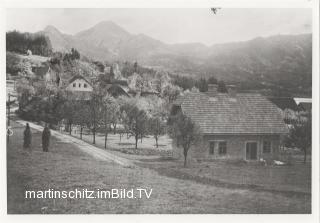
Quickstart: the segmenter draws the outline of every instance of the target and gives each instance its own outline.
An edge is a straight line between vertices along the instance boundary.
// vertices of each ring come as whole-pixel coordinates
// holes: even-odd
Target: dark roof
[[[107,84],[106,88],[109,94],[110,94],[114,97],[117,97],[123,95],[129,97],[130,97],[130,96],[124,88],[124,86],[116,84]]]
[[[234,97],[231,97],[227,94],[218,93],[215,97],[210,97],[204,93],[189,93],[184,96],[179,96],[174,103],[176,105],[180,105],[183,113],[190,117],[199,127],[201,132],[204,134],[280,134],[287,133],[288,131],[278,108],[272,103],[264,97],[259,94],[245,93],[238,94]]]
[[[298,111],[299,109],[299,108],[294,99],[289,97],[276,97],[272,98],[269,98],[269,100],[282,110],[289,109],[293,110],[294,111]]]
[[[74,75],[70,80],[69,78],[69,83],[71,83],[77,79],[82,79],[86,81],[87,83],[91,85],[89,81],[81,75]]]

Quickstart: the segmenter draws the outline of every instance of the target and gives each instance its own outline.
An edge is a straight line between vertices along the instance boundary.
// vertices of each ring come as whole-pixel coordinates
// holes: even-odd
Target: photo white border
[[[312,130],[313,134],[312,149],[312,214],[279,214],[275,215],[269,214],[227,214],[213,215],[209,214],[201,215],[186,215],[182,214],[178,215],[151,215],[147,214],[143,215],[53,215],[46,216],[40,215],[7,215],[6,204],[7,206],[6,182],[6,144],[4,139],[6,138],[5,124],[6,120],[6,113],[5,106],[0,106],[2,131],[0,131],[1,145],[2,150],[0,154],[1,170],[1,204],[0,208],[1,214],[0,222],[6,222],[19,221],[30,222],[41,221],[54,222],[62,220],[68,222],[75,220],[79,222],[95,221],[114,222],[175,222],[179,221],[188,222],[235,222],[239,223],[244,222],[288,222],[292,223],[297,222],[320,222],[319,215],[319,1],[317,0],[215,0],[183,0],[88,0],[0,0],[0,28],[1,32],[0,45],[0,69],[1,76],[0,87],[1,91],[0,104],[4,105],[6,100],[5,71],[5,56],[6,8],[209,8],[213,7],[230,8],[313,8],[313,31],[312,35],[313,41],[313,65],[312,96],[313,126]]]

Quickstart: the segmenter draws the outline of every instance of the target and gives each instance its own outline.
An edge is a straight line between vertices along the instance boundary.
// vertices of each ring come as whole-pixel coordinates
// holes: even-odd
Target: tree
[[[208,84],[205,78],[201,78],[200,80],[196,82],[196,86],[199,90],[201,92],[207,92],[208,90]]]
[[[153,117],[148,120],[149,128],[149,132],[154,138],[156,142],[156,148],[158,148],[158,141],[159,137],[165,134],[165,128],[166,126],[164,122],[161,118],[162,117],[157,116],[155,117]]]
[[[220,8],[210,8],[210,9],[214,15],[215,14],[217,13],[217,12]]]
[[[77,108],[75,111],[75,124],[79,125],[80,129],[80,139],[82,139],[83,132],[83,128],[86,126],[90,126],[90,109],[88,104],[83,100],[79,100],[77,103]]]
[[[107,142],[108,132],[110,128],[111,120],[114,111],[113,108],[114,99],[108,94],[106,94],[102,99],[102,116],[101,121],[104,128],[105,138],[104,146],[105,150],[107,146]]]
[[[208,84],[218,84],[218,80],[213,76],[211,76],[207,81]]]
[[[95,138],[99,120],[100,120],[101,112],[102,97],[99,91],[96,91],[94,90],[89,101],[90,113],[90,124],[93,135],[93,144],[95,144]]]
[[[299,119],[295,122],[290,130],[289,136],[289,140],[291,143],[291,145],[300,149],[304,152],[304,164],[306,161],[307,150],[310,146],[311,148],[312,138],[312,124],[311,119],[312,121],[311,113],[309,112],[301,112],[300,115]]]
[[[191,145],[196,142],[199,138],[199,131],[197,127],[190,118],[185,115],[180,111],[174,116],[170,118],[170,124],[169,133],[173,139],[175,139],[178,145],[182,145],[183,149],[184,161],[184,166],[188,165],[187,164],[187,155]]]
[[[138,65],[138,63],[136,61],[134,64],[134,72],[137,73]]]
[[[122,107],[122,110],[124,110],[126,115],[126,121],[125,125],[126,125],[128,130],[135,138],[135,149],[137,149],[137,147],[138,139],[143,137],[145,135],[147,128],[147,120],[148,118],[146,112],[138,107],[134,101],[133,102],[129,102],[125,103]]]
[[[75,100],[68,98],[70,99],[65,100],[65,102],[63,108],[64,113],[63,114],[64,119],[66,120],[70,136],[72,133],[72,126],[75,122],[76,118],[76,111],[78,110],[77,106],[77,102]]]
[[[173,85],[169,85],[165,87],[163,91],[162,96],[163,97],[167,99],[169,103],[171,103],[179,96],[181,92],[181,88],[177,86]]]
[[[116,100],[112,100],[111,104],[110,105],[110,122],[112,126],[113,132],[115,135],[116,133],[116,131],[117,125],[120,119],[120,107],[117,101]]]
[[[218,90],[217,88],[218,92],[224,93],[228,93],[227,87],[226,86],[224,82],[225,81],[219,81],[218,84]]]

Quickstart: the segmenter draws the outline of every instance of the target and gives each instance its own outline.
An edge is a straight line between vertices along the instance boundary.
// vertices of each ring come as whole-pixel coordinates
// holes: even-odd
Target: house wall
[[[218,135],[210,135],[206,136],[202,136],[201,140],[196,144],[191,146],[188,153],[188,159],[246,159],[246,142],[257,142],[257,161],[261,158],[265,159],[276,156],[279,151],[280,139],[280,135]],[[227,150],[226,155],[220,155],[218,150],[218,146],[215,146],[214,150],[214,154],[209,154],[210,146],[210,141],[226,141],[227,145]],[[177,144],[175,140],[173,140],[173,145],[172,145],[174,157],[177,158],[183,158],[183,150],[182,146],[177,147]],[[271,153],[263,153],[263,141],[267,140],[271,142]]]
[[[93,89],[85,80],[81,79],[77,79],[75,80],[67,86],[66,90],[71,91],[86,91],[91,92]],[[87,86],[87,88],[84,87],[84,84],[88,85]],[[75,82],[75,88],[73,85]],[[80,88],[79,86],[80,83]]]

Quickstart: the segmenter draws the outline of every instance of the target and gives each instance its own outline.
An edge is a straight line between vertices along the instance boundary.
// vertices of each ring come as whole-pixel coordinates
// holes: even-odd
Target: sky
[[[7,9],[7,25],[6,30],[16,30],[24,32],[34,32],[42,30],[48,25],[52,25],[62,32],[68,34],[74,34],[78,32],[89,28],[102,21],[112,21],[131,33],[136,34],[142,33],[166,43],[189,43],[198,42],[208,45],[219,43],[243,41],[255,38],[281,34],[291,34],[312,33],[312,9],[287,9],[283,8],[273,9],[241,9],[223,8],[219,10],[217,14],[213,14],[209,9],[205,8],[189,9],[191,8],[179,9],[27,9],[23,9]]]

